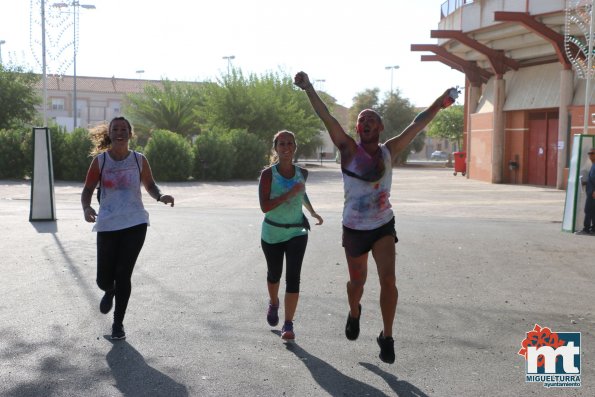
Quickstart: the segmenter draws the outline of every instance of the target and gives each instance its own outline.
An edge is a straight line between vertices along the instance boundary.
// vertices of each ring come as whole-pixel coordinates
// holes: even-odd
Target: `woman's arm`
[[[317,221],[316,225],[321,225],[323,222],[323,218],[314,210],[312,205],[306,192],[303,197],[303,206],[309,211],[311,216],[317,219]]]
[[[84,187],[81,194],[81,203],[84,213],[84,217],[87,222],[95,222],[97,215],[96,211],[91,205],[91,203],[95,189],[99,181],[99,175],[100,173],[99,168],[98,157],[95,157],[91,163],[86,176]]]
[[[275,198],[270,198],[272,179],[272,171],[270,167],[262,171],[259,181],[259,196],[260,206],[263,213],[266,213],[276,208],[297,194],[304,189],[304,183],[295,183],[290,190]]]

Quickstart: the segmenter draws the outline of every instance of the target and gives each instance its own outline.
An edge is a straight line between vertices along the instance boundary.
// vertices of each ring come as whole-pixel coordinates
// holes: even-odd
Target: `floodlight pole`
[[[395,69],[399,69],[399,66],[397,65],[393,65],[391,66],[386,66],[385,69],[391,71],[391,80],[390,91],[391,97],[393,94],[393,73]]]
[[[231,56],[223,56],[222,59],[227,60],[227,72],[228,76],[230,74],[231,66],[231,61],[236,58],[235,57],[234,55],[229,55]]]
[[[96,9],[95,5],[89,4],[82,4],[78,1],[72,1],[72,4],[62,3],[54,3],[52,7],[62,8],[72,6],[73,8],[73,29],[74,33],[73,42],[73,106],[73,132],[77,127],[78,110],[77,107],[77,76],[76,67],[77,45],[77,15],[80,7],[87,9]]]
[[[47,122],[47,74],[46,51],[46,45],[45,22],[45,0],[41,0],[42,41],[42,79],[43,101],[43,126],[47,127],[48,123]]]
[[[2,65],[2,53],[1,49],[2,45],[6,43],[6,41],[4,40],[0,40],[0,65]]]
[[[588,135],[588,130],[589,116],[590,110],[591,88],[593,52],[593,45],[594,23],[593,0],[592,0],[590,8],[590,23],[589,28],[588,47],[588,51],[587,55],[588,63],[586,77],[586,91],[585,95],[584,116],[584,129],[583,133]]]

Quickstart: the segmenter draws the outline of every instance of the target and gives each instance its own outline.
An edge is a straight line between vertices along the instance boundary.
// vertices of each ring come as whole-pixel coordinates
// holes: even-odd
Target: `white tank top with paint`
[[[384,165],[384,173],[378,180],[369,182],[343,173],[344,190],[345,194],[343,216],[343,225],[349,228],[357,230],[373,230],[389,222],[394,215],[390,201],[390,196],[392,180],[392,168],[390,152],[385,145],[381,143],[380,148]],[[370,173],[370,168],[377,166],[371,157],[359,144],[358,148],[352,160],[345,168],[349,171],[358,175],[364,175]]]
[[[101,200],[99,211],[93,231],[99,232],[120,230],[145,223],[149,224],[149,215],[142,202],[140,173],[142,169],[144,155],[130,150],[128,157],[119,161],[113,160],[107,152],[101,154],[97,156],[101,173]]]

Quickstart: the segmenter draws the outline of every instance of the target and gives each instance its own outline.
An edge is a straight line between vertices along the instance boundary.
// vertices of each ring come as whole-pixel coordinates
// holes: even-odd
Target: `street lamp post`
[[[77,18],[78,12],[81,7],[85,9],[96,9],[95,5],[89,4],[82,4],[78,1],[73,1],[69,4],[65,3],[55,3],[51,6],[59,8],[73,7],[73,30],[74,34],[73,43],[73,130],[77,128],[78,111],[77,102],[77,79],[76,67],[77,45]]]
[[[399,66],[397,65],[393,65],[391,66],[386,66],[385,69],[391,71],[391,80],[390,91],[391,97],[393,94],[393,74],[395,69],[399,69]]]
[[[7,42],[4,40],[0,40],[0,65],[2,65],[2,55],[1,46]]]
[[[231,61],[236,58],[235,57],[234,55],[229,55],[231,56],[223,56],[222,59],[227,60],[227,71],[228,75],[230,74],[231,66]]]
[[[139,92],[141,92],[143,87],[142,84],[141,79],[142,81],[142,75],[146,72],[143,70],[136,70],[135,74],[136,73],[139,77],[138,80]]]
[[[317,90],[319,91],[323,90],[323,84],[327,81],[324,79],[316,79],[313,81],[316,86],[317,84]]]

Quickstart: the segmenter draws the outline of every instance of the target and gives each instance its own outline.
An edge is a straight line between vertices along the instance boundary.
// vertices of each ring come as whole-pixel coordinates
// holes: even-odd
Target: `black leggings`
[[[144,243],[147,229],[147,223],[116,231],[102,232],[97,232],[97,284],[102,291],[109,291],[115,289],[115,298],[114,323],[122,323],[124,318],[131,292],[131,277],[138,256]]]
[[[261,244],[267,263],[267,282],[274,284],[279,283],[282,274],[283,266],[283,257],[285,254],[286,260],[286,293],[299,293],[300,278],[302,263],[306,248],[308,239],[308,235],[298,236],[284,242],[273,244],[267,243],[261,239]]]

